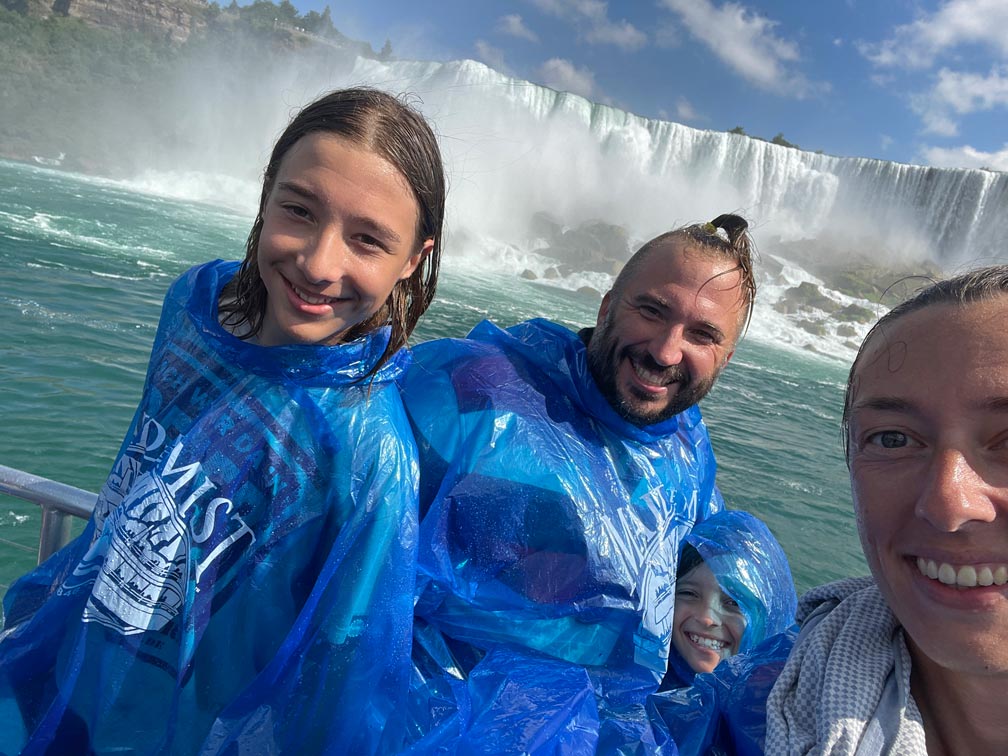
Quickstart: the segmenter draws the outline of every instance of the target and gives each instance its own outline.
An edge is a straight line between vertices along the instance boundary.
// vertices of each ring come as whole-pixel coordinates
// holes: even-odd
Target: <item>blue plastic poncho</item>
[[[786,554],[765,523],[748,512],[724,510],[697,525],[683,541],[695,548],[724,591],[738,603],[746,620],[746,627],[737,653],[747,653],[770,636],[783,632],[794,624],[797,598]],[[679,686],[691,684],[694,673],[673,648],[670,652],[670,670],[678,677]],[[664,681],[667,688],[673,674]]]
[[[747,622],[738,653],[718,666],[713,673],[696,675],[672,647],[669,676],[664,685],[677,678],[678,688],[653,696],[648,704],[659,743],[673,741],[682,754],[704,754],[710,751],[744,754],[761,753],[765,716],[765,699],[792,645],[797,598],[789,565],[783,549],[763,522],[745,511],[721,511],[696,527],[684,540],[696,549],[723,589],[740,605]]]
[[[598,390],[587,368],[585,347],[578,335],[549,321],[532,320],[504,331],[484,321],[465,340],[440,340],[418,346],[402,392],[416,434],[421,458],[421,512],[416,614],[423,630],[423,653],[415,689],[429,694],[428,708],[419,714],[419,731],[435,726],[451,708],[439,670],[464,679],[486,652],[500,645],[539,653],[587,668],[601,701],[640,706],[665,673],[671,627],[676,556],[680,541],[694,524],[723,506],[715,485],[715,460],[698,407],[659,424],[640,428],[620,418]],[[549,675],[542,675],[528,700],[548,696]]]
[[[647,703],[655,739],[662,748],[674,744],[681,756],[706,756],[710,754],[732,754],[736,756],[763,756],[766,730],[766,704],[768,696],[783,668],[797,635],[796,625],[783,632],[771,636],[747,653],[735,655],[722,662],[712,673],[696,674],[691,685],[652,695]]]
[[[359,382],[382,352],[389,336],[384,331],[335,348],[293,345],[266,349],[237,339],[218,325],[217,304],[224,283],[234,275],[238,264],[216,262],[190,270],[171,287],[165,302],[140,405],[91,519],[83,535],[13,586],[5,597],[6,623],[0,648],[0,753],[60,753],[126,751],[133,753],[363,753],[394,749],[401,743],[403,705],[408,681],[416,534],[416,451],[393,379],[406,367],[402,354],[381,369],[372,382]]]

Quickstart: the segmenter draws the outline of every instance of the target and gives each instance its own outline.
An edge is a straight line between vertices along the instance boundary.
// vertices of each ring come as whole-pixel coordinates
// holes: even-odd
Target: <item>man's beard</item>
[[[660,366],[643,347],[624,347],[617,352],[617,345],[609,333],[608,322],[595,329],[587,348],[587,362],[592,375],[600,391],[617,414],[625,420],[640,427],[656,424],[669,419],[696,404],[708,394],[720,373],[720,369],[707,380],[696,380],[682,363],[670,366]],[[660,377],[660,385],[680,384],[675,394],[667,398],[663,404],[656,404],[652,395],[629,388],[630,398],[624,397],[619,390],[617,379],[618,371],[623,358],[635,364]]]

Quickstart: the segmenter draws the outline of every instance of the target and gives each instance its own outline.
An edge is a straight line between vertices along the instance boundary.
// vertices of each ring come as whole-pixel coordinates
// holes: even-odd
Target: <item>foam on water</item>
[[[138,176],[118,183],[117,185],[142,192],[147,195],[190,202],[198,202],[225,208],[243,216],[246,223],[250,222],[258,205],[260,186],[257,182],[216,173],[189,170],[168,172],[164,171],[146,170]]]
[[[32,193],[34,210],[16,210],[0,219],[0,311],[6,335],[0,343],[0,462],[95,491],[103,482],[135,409],[167,281],[198,261],[240,255],[248,219],[227,210],[130,192],[130,203],[119,203],[126,192],[79,177],[51,172],[40,174],[9,164],[0,166],[0,205],[5,192]],[[719,484],[731,505],[748,508],[766,519],[788,549],[800,587],[854,572],[861,559],[846,503],[845,469],[836,451],[841,366],[787,353],[776,338],[752,337],[742,344],[703,409],[719,456]],[[421,321],[416,339],[462,335],[484,316],[504,326],[538,315],[575,327],[593,323],[599,300],[570,291],[585,283],[607,289],[608,278],[575,272],[555,281],[521,279],[523,269],[545,272],[554,262],[542,254],[541,244],[487,233],[465,235],[458,231],[446,257],[434,307]],[[37,542],[38,511],[32,505],[0,503],[26,521],[0,526],[0,539]],[[8,582],[33,563],[29,548],[20,560],[0,550],[0,584]],[[74,231],[76,236],[103,238],[108,245],[94,249],[83,239],[56,237],[38,225]],[[43,214],[27,232],[7,233],[18,218],[29,223],[36,212]],[[782,273],[786,281],[804,280],[799,270]],[[151,249],[172,250],[170,258],[151,254]]]

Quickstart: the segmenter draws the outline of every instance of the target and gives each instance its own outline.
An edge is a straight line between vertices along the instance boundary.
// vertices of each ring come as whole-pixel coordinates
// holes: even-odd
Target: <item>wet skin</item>
[[[713,671],[720,661],[737,653],[746,627],[746,620],[738,604],[722,590],[710,568],[702,562],[676,582],[672,638],[673,646],[692,669],[697,673]]]
[[[740,276],[733,261],[711,256],[684,246],[681,240],[670,240],[664,247],[653,252],[618,292],[610,292],[604,297],[588,349],[590,367],[595,381],[614,409],[627,420],[641,426],[662,422],[696,403],[705,396],[732,355],[741,327],[743,300],[740,287]]]
[[[861,541],[872,572],[892,610],[905,629],[913,661],[912,690],[928,722],[935,723],[944,717],[927,717],[929,705],[954,718],[955,706],[974,714],[993,702],[1001,707],[1008,682],[1008,479],[1008,296],[981,303],[933,306],[903,316],[873,338],[854,376],[850,435],[852,488]]]
[[[258,249],[258,267],[267,291],[267,305],[259,340],[265,346],[295,343],[336,344],[346,330],[367,320],[383,306],[396,283],[410,276],[434,242],[416,239],[419,207],[403,175],[382,157],[332,134],[314,133],[299,139],[283,159],[263,214],[263,226]]]

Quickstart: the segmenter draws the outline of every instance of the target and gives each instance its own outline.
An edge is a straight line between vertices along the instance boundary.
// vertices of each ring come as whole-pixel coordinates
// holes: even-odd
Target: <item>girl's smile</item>
[[[284,279],[292,299],[292,305],[296,307],[301,307],[310,312],[312,307],[323,308],[344,301],[342,297],[316,295],[297,286],[285,279]],[[326,310],[320,308],[315,314],[324,315]]]
[[[312,133],[299,140],[283,159],[265,209],[258,249],[258,268],[268,294],[259,341],[265,346],[295,343],[340,344],[346,331],[367,321],[384,306],[397,283],[411,275],[433,243],[416,239],[419,208],[404,177],[387,161],[374,152],[330,133]]]

